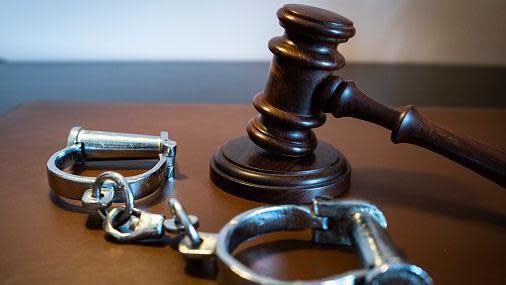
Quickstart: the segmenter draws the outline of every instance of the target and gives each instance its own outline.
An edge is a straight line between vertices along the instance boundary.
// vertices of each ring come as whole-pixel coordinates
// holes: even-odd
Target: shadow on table
[[[434,213],[455,219],[464,220],[473,220],[503,228],[506,227],[506,214],[503,207],[506,202],[504,189],[497,185],[497,190],[488,188],[484,189],[478,189],[457,179],[433,173],[413,172],[392,169],[378,168],[355,168],[352,172],[352,181],[349,195],[355,197],[368,200],[374,203],[379,202],[411,208],[426,212]]]

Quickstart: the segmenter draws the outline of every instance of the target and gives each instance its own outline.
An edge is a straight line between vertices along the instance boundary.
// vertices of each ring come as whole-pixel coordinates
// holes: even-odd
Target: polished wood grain
[[[391,136],[392,143],[409,143],[423,147],[448,158],[478,173],[506,188],[506,151],[481,143],[470,138],[458,136],[426,119],[414,106],[406,106],[400,111],[390,108],[377,102],[366,95],[351,81],[346,82],[339,77],[331,77],[322,92],[329,96],[326,105],[326,110],[332,113],[336,118],[351,117],[374,123],[392,131]]]
[[[349,163],[343,155],[330,144],[320,141],[317,147],[312,155],[296,159],[280,156],[265,150],[254,144],[248,137],[244,136],[232,140],[220,148],[211,159],[210,166],[210,176],[213,182],[222,189],[234,195],[255,201],[271,203],[310,203],[313,198],[323,195],[333,197],[343,194],[349,187],[351,167]]]
[[[326,118],[320,107],[320,99],[316,90],[332,72],[342,68],[345,62],[344,58],[337,50],[338,44],[345,42],[356,33],[351,21],[340,15],[329,11],[310,6],[293,4],[284,6],[278,10],[277,14],[280,24],[285,30],[284,35],[270,40],[269,48],[274,55],[272,61],[266,85],[263,92],[255,96],[253,103],[260,114],[248,122],[247,131],[251,139],[257,144],[265,149],[281,155],[299,157],[311,154],[317,146],[317,140],[312,129],[322,125]]]
[[[337,118],[348,116],[378,124],[392,131],[391,139],[395,143],[409,143],[421,146],[446,157],[471,169],[502,186],[506,186],[506,152],[455,134],[438,126],[421,116],[414,107],[408,107],[402,112],[383,105],[368,97],[356,87],[355,83],[345,80],[333,74],[344,66],[345,59],[337,50],[339,44],[346,42],[355,34],[353,23],[341,15],[314,7],[294,4],[282,6],[277,13],[280,24],[286,31],[282,36],[273,38],[269,43],[269,48],[273,54],[270,71],[264,91],[256,95],[253,100],[253,105],[259,113],[248,122],[246,129],[251,140],[260,147],[278,156],[279,160],[290,161],[290,167],[283,171],[287,174],[285,186],[280,186],[275,183],[276,177],[272,176],[269,164],[255,159],[245,162],[241,160],[242,150],[248,148],[249,141],[242,140],[243,145],[234,148],[235,152],[231,151],[227,159],[215,159],[211,161],[211,178],[227,192],[258,201],[277,203],[290,202],[307,203],[311,201],[310,197],[322,186],[316,182],[307,183],[290,169],[296,169],[301,157],[340,156],[345,161],[345,155],[336,149],[329,149],[328,153],[316,152],[318,141],[313,129],[322,126],[326,120],[326,113],[331,113]],[[325,178],[340,180],[351,172],[339,171],[344,168],[338,167]],[[256,169],[254,175],[245,176],[240,174],[251,168]],[[216,153],[223,153],[223,149],[233,149],[227,144]],[[311,174],[307,171],[305,180],[313,181]],[[240,185],[254,185],[254,190],[249,190]],[[227,169],[231,176],[216,169]],[[255,151],[249,156],[260,157]],[[335,167],[332,163],[323,168]],[[328,194],[343,193],[342,189],[333,193]],[[307,195],[301,194],[307,190]]]
[[[245,136],[244,126],[257,111],[250,105],[216,104],[103,103],[41,102],[26,104],[0,117],[0,249],[0,284],[161,284],[214,285],[216,280],[193,275],[192,267],[186,267],[184,258],[175,250],[173,240],[164,240],[156,244],[118,244],[106,239],[98,221],[68,205],[56,202],[48,186],[45,165],[50,155],[65,146],[69,129],[76,125],[98,130],[158,135],[161,130],[168,130],[170,137],[178,142],[175,181],[161,190],[155,197],[136,205],[142,209],[169,216],[168,201],[170,196],[179,199],[189,213],[199,216],[201,232],[216,232],[235,215],[263,204],[237,197],[220,190],[209,178],[209,160],[218,148],[232,138]],[[350,188],[344,198],[369,200],[383,210],[388,220],[390,236],[411,262],[427,270],[438,285],[467,284],[503,284],[504,279],[506,248],[506,196],[502,187],[449,160],[418,147],[406,144],[393,145],[388,138],[389,131],[379,126],[351,118],[328,121],[315,131],[319,139],[341,149],[352,166]],[[289,280],[319,278],[357,268],[361,261],[351,252],[329,247],[311,245],[309,232],[269,236],[253,241],[235,252],[242,262],[262,274]],[[506,148],[506,134],[504,130],[505,109],[445,108],[419,108],[425,116],[469,137],[479,138],[499,148]],[[96,175],[101,172],[95,166],[85,175]],[[119,172],[132,175],[139,172],[133,168]]]
[[[253,104],[259,114],[251,119],[246,126],[249,139],[232,140],[219,149],[210,164],[212,180],[225,191],[251,200],[274,203],[310,203],[313,198],[318,195],[338,196],[348,189],[350,176],[350,167],[344,155],[335,148],[318,141],[312,129],[320,126],[325,122],[326,116],[322,111],[317,89],[332,73],[344,66],[344,58],[337,50],[338,44],[345,42],[356,33],[351,21],[333,12],[305,5],[289,4],[279,9],[277,14],[280,24],[285,30],[284,35],[270,39],[269,48],[274,55],[272,61],[265,89],[254,97]]]

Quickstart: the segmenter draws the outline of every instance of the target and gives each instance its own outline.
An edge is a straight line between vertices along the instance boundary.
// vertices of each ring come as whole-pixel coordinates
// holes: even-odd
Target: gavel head
[[[269,48],[274,55],[272,61],[265,90],[255,96],[253,102],[255,108],[260,114],[250,120],[247,126],[247,132],[252,141],[264,149],[280,155],[297,157],[310,155],[316,147],[317,141],[315,134],[311,129],[320,126],[325,122],[326,116],[322,111],[325,100],[318,90],[323,81],[333,72],[343,67],[345,62],[344,58],[337,50],[337,45],[346,41],[356,33],[352,22],[344,17],[332,12],[318,8],[304,5],[292,4],[283,6],[276,12],[281,26],[285,29],[284,35],[270,39]]]

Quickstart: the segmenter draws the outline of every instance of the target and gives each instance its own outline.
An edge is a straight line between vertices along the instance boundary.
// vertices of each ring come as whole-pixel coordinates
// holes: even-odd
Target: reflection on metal
[[[92,184],[92,188],[83,193],[81,199],[84,207],[97,211],[104,220],[103,227],[107,235],[118,242],[131,242],[162,238],[165,233],[182,235],[177,249],[189,260],[199,261],[199,265],[211,270],[220,284],[261,284],[284,285],[294,284],[375,285],[387,284],[432,285],[432,279],[423,269],[404,260],[387,233],[387,221],[382,212],[375,206],[367,202],[358,200],[334,200],[322,197],[314,199],[312,207],[293,205],[281,205],[261,207],[247,211],[233,218],[217,233],[197,232],[198,218],[187,213],[177,199],[171,198],[168,203],[173,217],[166,219],[163,215],[146,212],[135,207],[134,192],[128,179],[115,172],[105,172],[97,177]],[[362,260],[363,268],[346,272],[320,280],[302,281],[284,281],[261,275],[244,265],[233,256],[233,251],[243,242],[267,233],[283,231],[299,231],[311,228],[313,235],[313,243],[320,244],[346,246],[354,249]],[[114,193],[121,193],[126,205],[111,208],[112,201],[117,198]],[[73,145],[68,148],[73,154],[78,145]]]
[[[402,258],[386,231],[387,225],[384,215],[377,207],[365,201],[349,200],[332,200],[324,198],[318,198],[313,201],[312,209],[303,206],[291,205],[284,205],[260,207],[243,213],[234,218],[222,228],[218,234],[196,233],[202,243],[193,243],[187,229],[179,230],[185,233],[177,249],[186,257],[192,259],[202,259],[218,263],[217,270],[217,278],[220,284],[274,284],[278,285],[291,284],[334,284],[338,285],[353,284],[390,284],[431,285],[432,281],[429,275],[420,267],[410,264]],[[288,281],[278,280],[258,274],[237,260],[232,253],[242,242],[267,233],[282,231],[296,231],[306,229],[313,229],[313,243],[347,246],[353,247],[362,259],[363,269],[354,270],[320,280],[308,281]],[[183,209],[175,199],[170,199],[170,206]],[[187,215],[183,210],[177,215]]]
[[[95,178],[76,175],[66,172],[63,169],[86,162],[84,161],[99,160],[140,159],[159,159],[155,166],[141,174],[125,178],[131,190],[133,197],[137,199],[148,196],[157,190],[164,182],[173,177],[176,151],[176,142],[169,139],[167,132],[162,132],[160,136],[155,136],[95,131],[86,130],[80,127],[71,128],[66,148],[57,152],[50,157],[47,163],[48,182],[51,189],[58,195],[71,199],[80,200],[85,191],[92,188],[95,182]],[[113,202],[124,202],[124,195],[113,196]],[[109,179],[102,183],[106,189],[112,185]]]

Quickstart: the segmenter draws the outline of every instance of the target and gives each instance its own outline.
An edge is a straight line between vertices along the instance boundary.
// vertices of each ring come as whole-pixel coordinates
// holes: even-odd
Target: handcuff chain
[[[178,200],[174,198],[170,198],[169,202],[169,206],[173,217],[164,221],[164,227],[168,232],[173,233],[183,233],[185,237],[188,237],[193,248],[197,248],[203,241],[200,235],[196,229],[198,226],[198,218],[192,215],[188,215]]]
[[[84,207],[89,209],[96,210],[104,221],[107,216],[115,194],[119,192],[123,193],[125,201],[124,209],[115,221],[115,225],[123,224],[129,220],[134,211],[134,198],[130,186],[124,177],[119,173],[111,171],[107,171],[97,176],[92,188],[93,189],[89,189],[84,192],[81,200]]]
[[[120,242],[127,242],[138,241],[147,238],[157,238],[163,236],[164,232],[175,233],[184,233],[184,237],[188,237],[191,248],[197,248],[202,244],[203,240],[195,228],[198,226],[198,217],[187,214],[181,204],[174,198],[170,199],[169,204],[172,214],[172,218],[165,219],[163,215],[151,213],[135,208],[134,199],[131,188],[125,178],[119,173],[109,171],[103,173],[96,178],[92,188],[85,191],[81,199],[84,207],[88,209],[95,210],[103,220],[103,227],[107,235]],[[125,197],[125,205],[111,208],[115,193],[119,192],[121,189]]]

